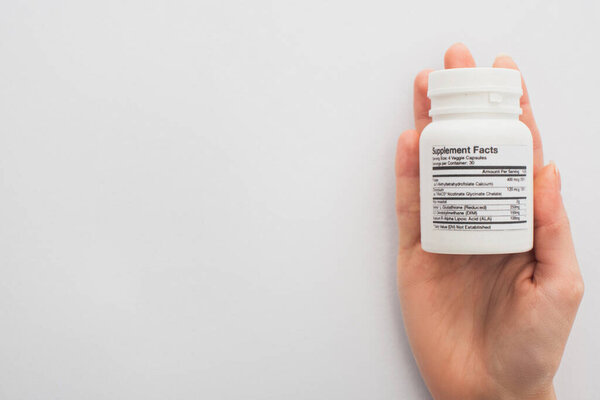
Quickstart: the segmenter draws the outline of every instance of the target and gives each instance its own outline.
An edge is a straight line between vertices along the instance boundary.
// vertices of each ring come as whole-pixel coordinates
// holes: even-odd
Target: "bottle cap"
[[[520,98],[522,94],[521,77],[519,70],[500,68],[457,68],[434,71],[429,74],[428,96],[431,100],[430,116],[459,113],[504,113],[521,115]]]

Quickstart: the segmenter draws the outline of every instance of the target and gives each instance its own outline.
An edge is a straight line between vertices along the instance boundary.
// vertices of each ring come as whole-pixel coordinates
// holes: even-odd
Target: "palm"
[[[398,220],[400,228],[400,247],[398,261],[399,290],[406,330],[417,362],[427,384],[434,396],[446,399],[486,398],[488,393],[503,393],[525,398],[524,389],[529,395],[552,392],[552,378],[558,365],[582,292],[581,280],[558,188],[559,182],[552,166],[542,168],[541,142],[529,105],[526,90],[522,100],[523,120],[531,129],[534,141],[535,198],[534,211],[535,219],[534,250],[528,253],[484,256],[443,255],[424,252],[420,247],[419,210],[418,140],[420,131],[428,124],[427,75],[426,71],[418,75],[415,85],[415,120],[417,129],[405,132],[400,138],[396,163]],[[474,66],[474,61],[464,46],[457,45],[446,53],[445,67]],[[500,61],[508,64],[503,67],[516,67],[508,60]]]
[[[415,246],[410,265],[400,265],[402,302],[404,307],[418,311],[420,316],[427,316],[414,324],[416,328],[412,334],[411,341],[415,353],[422,354],[421,367],[430,371],[436,381],[454,382],[454,388],[460,388],[454,397],[465,398],[462,393],[483,393],[495,385],[509,385],[511,378],[505,384],[498,377],[507,374],[509,379],[512,372],[522,368],[522,361],[497,360],[496,369],[488,371],[488,365],[495,364],[490,358],[495,354],[494,349],[511,347],[519,354],[525,354],[528,343],[519,341],[520,336],[504,331],[520,328],[536,309],[528,306],[533,296],[521,296],[522,292],[532,293],[533,282],[526,276],[531,275],[535,265],[533,254],[478,256],[452,256],[427,253]],[[435,342],[435,353],[426,349]],[[510,321],[517,318],[523,321]]]

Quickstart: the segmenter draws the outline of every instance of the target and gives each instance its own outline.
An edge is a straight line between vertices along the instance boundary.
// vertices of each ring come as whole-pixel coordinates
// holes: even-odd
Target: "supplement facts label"
[[[527,168],[522,162],[531,157],[527,151],[527,146],[515,145],[486,146],[470,145],[434,145],[432,149],[433,173],[433,224],[435,229],[453,231],[480,230],[513,230],[526,229],[527,217]]]

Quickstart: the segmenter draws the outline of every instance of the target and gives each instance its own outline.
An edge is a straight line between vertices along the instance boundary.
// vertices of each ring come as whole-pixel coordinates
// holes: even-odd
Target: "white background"
[[[595,1],[265,1],[1,1],[0,7],[0,399],[429,399],[406,342],[395,290],[396,227],[394,213],[393,160],[397,135],[412,124],[412,79],[421,68],[441,68],[443,51],[456,40],[466,42],[480,65],[489,66],[498,52],[512,53],[524,72],[543,137],[546,157],[558,163],[587,290],[555,382],[560,399],[597,399],[600,392],[600,342],[598,338],[600,301],[598,227],[599,126],[598,119],[600,8]]]

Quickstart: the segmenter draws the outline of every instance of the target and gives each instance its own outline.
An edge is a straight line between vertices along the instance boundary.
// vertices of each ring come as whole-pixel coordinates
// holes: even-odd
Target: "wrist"
[[[526,394],[511,394],[507,393],[499,394],[496,396],[490,397],[486,397],[485,400],[490,400],[494,399],[501,400],[557,400],[553,385],[550,386],[550,387],[544,390],[538,391],[534,393]]]
[[[557,400],[553,385],[546,391],[546,392],[541,394],[536,397],[532,397],[532,400]]]

